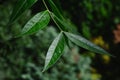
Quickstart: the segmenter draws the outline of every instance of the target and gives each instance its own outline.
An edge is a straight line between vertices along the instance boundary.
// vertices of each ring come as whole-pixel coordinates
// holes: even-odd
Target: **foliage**
[[[24,25],[25,22],[31,18],[31,11],[29,10],[22,14],[18,21],[14,22],[14,25],[8,27],[6,25],[9,20],[10,10],[11,12],[12,6],[10,2],[6,8],[3,8],[7,5],[4,5],[0,6],[0,8],[2,11],[0,14],[0,32],[1,30],[0,37],[0,60],[0,80],[42,80],[59,80],[57,79],[64,80],[78,80],[76,79],[86,80],[91,79],[91,70],[90,63],[91,65],[91,60],[89,56],[83,55],[80,56],[79,52],[79,48],[73,45],[71,50],[65,49],[64,54],[62,57],[54,67],[47,71],[43,73],[42,72],[45,56],[46,51],[48,48],[53,39],[53,38],[57,37],[58,33],[53,26],[49,26],[49,27],[43,30],[39,31],[35,34],[30,36],[24,36],[20,38],[12,38],[14,33],[15,34],[17,35],[21,30],[21,26]],[[1,18],[4,16],[6,18]],[[10,28],[8,29],[5,28]]]
[[[53,12],[50,11],[45,1],[43,0],[42,0],[47,10],[39,13],[37,14],[30,20],[28,22],[24,27],[21,33],[22,35],[31,34],[38,31],[39,30],[43,28],[49,23],[50,19],[49,19],[51,15],[52,20],[56,23],[57,27],[59,28],[61,32],[58,36],[53,42],[50,47],[47,53],[45,64],[44,71],[46,70],[54,64],[55,64],[55,63],[60,57],[63,52],[65,44],[65,40],[64,37],[67,36],[66,38],[71,40],[73,42],[77,44],[78,44],[78,46],[82,47],[89,50],[99,53],[106,54],[110,54],[108,53],[101,48],[97,46],[85,39],[80,36],[77,36],[71,33],[68,33],[73,30],[72,29],[72,28],[73,27],[69,26],[68,22],[65,21],[67,21],[62,15],[59,11],[56,6],[52,0],[48,0],[48,1],[51,6],[53,10]],[[28,0],[30,1],[24,0],[22,1],[18,1],[18,3],[16,3],[20,5],[15,6],[15,10],[14,8],[12,15],[11,14],[12,21],[10,18],[10,21],[11,23],[15,21],[21,14],[21,12],[22,12],[26,11],[24,10],[30,7],[28,6],[32,6],[35,2],[34,0]],[[59,21],[61,24],[61,25],[58,23]],[[56,16],[54,15],[58,15],[58,17]],[[61,22],[64,21],[66,22]],[[63,25],[62,27],[60,26]],[[25,4],[26,4],[27,4],[26,6]],[[25,6],[24,8],[24,4]],[[14,18],[15,16],[15,20]],[[66,32],[67,30],[68,32]]]
[[[30,19],[30,18],[34,17],[35,12],[42,11],[43,11],[42,0],[38,0],[38,4],[37,2],[32,8],[33,8],[32,16],[30,10],[26,10],[19,15],[13,23],[6,26],[7,22],[9,21],[9,17],[11,13],[11,9],[14,7],[9,4],[16,4],[16,0],[6,1],[1,0],[0,3],[0,56],[0,80],[34,80],[42,80],[46,79],[51,80],[71,80],[69,79],[76,80],[74,79],[81,80],[116,80],[120,79],[119,75],[119,51],[120,53],[119,46],[119,28],[115,29],[116,25],[118,26],[120,21],[119,19],[120,17],[120,11],[119,13],[120,8],[119,3],[120,1],[100,0],[95,1],[89,0],[75,0],[77,1],[71,0],[67,1],[63,0],[53,0],[54,2],[55,3],[49,2],[52,0],[45,0],[49,9],[50,9],[51,15],[49,13],[49,17],[51,17],[51,22],[50,20],[49,26],[53,21],[52,17],[53,18],[59,26],[62,29],[75,35],[77,34],[78,35],[77,29],[74,27],[77,27],[80,33],[86,38],[90,40],[94,43],[114,54],[118,57],[117,59],[111,58],[110,56],[106,55],[98,55],[79,47],[79,49],[72,44],[69,39],[65,38],[68,36],[64,35],[64,36],[66,44],[68,45],[70,49],[63,49],[67,52],[62,52],[64,53],[58,61],[52,68],[48,70],[43,73],[40,71],[42,71],[45,57],[45,54],[53,40],[53,39],[59,35],[57,32],[61,30],[56,31],[57,27],[46,26],[43,30],[39,31],[33,35],[27,36],[18,37],[21,33],[21,27],[27,23]],[[60,17],[59,13],[64,15],[64,17]],[[90,66],[91,60],[92,58],[92,69]],[[115,45],[113,42],[117,40],[118,41]],[[18,39],[13,37],[17,35]],[[71,23],[74,21],[75,25]],[[82,67],[83,63],[84,64],[86,65]],[[67,27],[68,25],[72,27]],[[78,65],[82,65],[80,66],[78,68]],[[56,7],[57,8],[52,8],[52,7]],[[114,38],[115,36],[115,40],[113,40]],[[114,31],[114,36],[113,34]],[[77,48],[77,53],[76,51]],[[88,66],[90,67],[85,67]]]

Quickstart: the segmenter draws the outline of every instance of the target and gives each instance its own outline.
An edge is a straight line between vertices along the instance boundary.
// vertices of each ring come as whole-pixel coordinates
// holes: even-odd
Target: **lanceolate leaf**
[[[50,20],[49,12],[47,10],[36,14],[33,18],[30,19],[24,27],[21,33],[21,35],[28,35],[36,32],[40,30],[41,29],[42,29],[47,26]]]
[[[35,3],[38,1],[36,0],[18,0],[18,2],[17,2],[15,7],[14,8],[10,18],[10,23],[14,22],[15,20],[19,18],[19,15],[20,17],[22,13],[29,8]]]
[[[82,37],[77,35],[75,35],[71,33],[65,32],[65,34],[72,42],[81,47],[94,52],[102,54],[106,54],[111,55],[103,49],[94,44]]]
[[[53,13],[51,15],[57,23],[58,25],[59,23],[59,26],[63,29],[61,30],[68,31],[67,27],[69,26],[65,23],[64,22],[63,20],[59,18]]]
[[[48,51],[47,54],[45,62],[45,65],[43,71],[45,71],[46,70],[54,64],[55,64],[58,59],[59,59],[63,52],[65,46],[65,42],[64,37],[62,33],[62,31],[55,39],[50,46]]]
[[[57,7],[52,0],[48,0],[49,3],[54,14],[54,15],[57,15],[54,17],[55,19],[58,22],[58,24],[62,24],[62,25],[60,25],[63,28],[63,30],[67,30],[71,32],[76,32],[77,30],[76,27],[72,24],[72,22],[66,20],[63,15],[61,14],[60,10]],[[64,27],[64,28],[63,27]],[[66,29],[65,29],[66,28]]]
[[[63,17],[60,11],[57,7],[52,0],[47,0],[49,3],[52,10],[55,15],[56,15],[61,19],[63,19]]]
[[[70,26],[72,25],[65,20],[66,19],[63,20],[59,18],[53,13],[52,14],[53,17],[60,26],[64,31],[75,32],[76,31],[75,26],[73,27],[74,26]]]

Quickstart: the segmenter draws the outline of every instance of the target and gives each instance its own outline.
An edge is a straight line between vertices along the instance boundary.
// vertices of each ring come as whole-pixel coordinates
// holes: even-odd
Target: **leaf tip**
[[[45,72],[48,68],[47,69],[45,65],[42,71],[43,72]]]

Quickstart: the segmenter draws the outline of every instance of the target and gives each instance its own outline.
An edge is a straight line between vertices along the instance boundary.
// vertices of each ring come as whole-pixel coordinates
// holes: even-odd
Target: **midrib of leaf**
[[[62,35],[62,32],[58,35],[58,38],[57,38],[53,41],[54,42],[54,44],[52,44],[53,46],[50,46],[50,47],[47,54],[47,56],[50,56],[50,57],[48,57],[46,58],[46,62],[45,62],[45,68],[47,68],[47,66],[49,66],[49,64],[48,63],[51,62],[52,59],[51,58],[52,58],[53,55],[56,49],[56,48],[54,49],[54,47],[56,47]],[[53,53],[51,57],[51,53]],[[55,42],[54,41],[55,41]],[[50,60],[51,59],[51,60]],[[48,65],[47,65],[48,64]]]
[[[44,14],[40,15],[42,16],[37,19],[40,21],[44,15],[47,11],[47,10],[44,12],[42,13]],[[28,31],[34,27],[31,26],[28,30]],[[38,23],[34,22],[33,26],[34,26]],[[26,32],[22,31],[23,32],[25,32],[23,34],[27,32],[26,30]],[[30,24],[25,24],[28,25]],[[37,20],[36,19],[36,21],[37,21]],[[24,28],[24,30],[25,30],[25,29]]]
[[[79,46],[91,51],[101,54],[106,54],[110,56],[114,56],[108,53],[108,52],[96,45],[86,39],[82,37],[77,35],[73,35],[72,33],[65,32],[66,36],[74,43]],[[79,40],[79,41],[78,42],[78,40]]]

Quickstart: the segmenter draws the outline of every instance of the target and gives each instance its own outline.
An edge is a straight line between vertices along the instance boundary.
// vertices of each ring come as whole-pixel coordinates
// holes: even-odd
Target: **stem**
[[[52,15],[52,14],[49,9],[47,5],[44,0],[42,0],[42,1],[44,5],[48,11],[52,19],[57,26],[61,31],[63,31],[59,25],[55,20],[53,16]]]
[[[44,0],[42,0],[43,3],[47,10],[49,10],[49,7],[48,9],[47,5]]]

